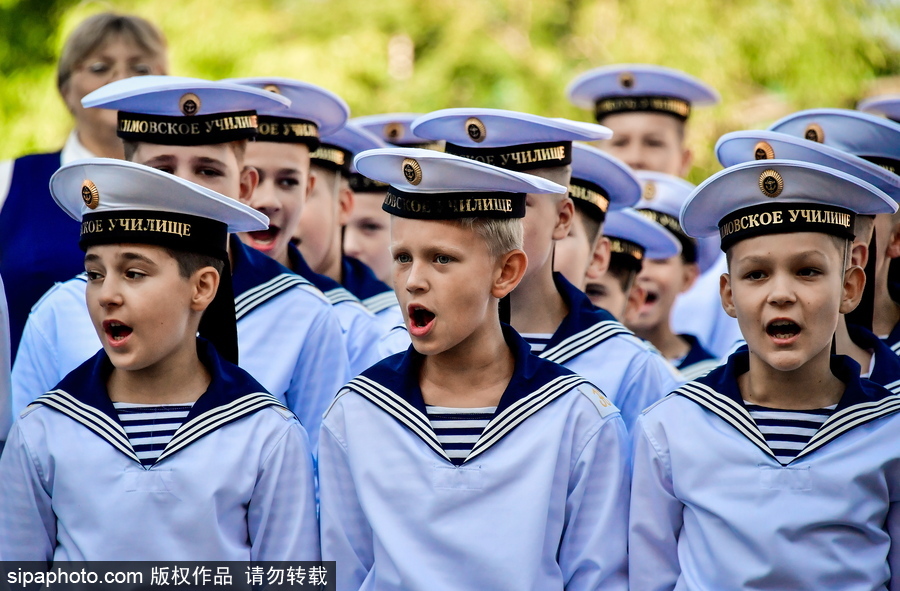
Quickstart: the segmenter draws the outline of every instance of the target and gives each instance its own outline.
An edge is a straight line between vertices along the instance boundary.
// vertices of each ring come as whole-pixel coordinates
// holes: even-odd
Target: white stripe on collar
[[[621,334],[632,335],[632,332],[616,321],[606,320],[598,323],[565,339],[553,347],[546,349],[540,353],[540,357],[557,363],[562,364],[614,336]]]
[[[239,320],[254,309],[267,301],[296,286],[309,287],[321,296],[321,292],[317,290],[305,279],[293,273],[283,273],[236,296],[235,299],[236,319]]]
[[[386,291],[362,300],[362,303],[371,311],[376,314],[394,306],[400,306],[394,291]]]

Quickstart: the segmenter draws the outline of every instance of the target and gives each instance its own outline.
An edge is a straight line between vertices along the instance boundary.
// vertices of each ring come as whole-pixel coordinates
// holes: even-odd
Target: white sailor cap
[[[724,135],[718,140],[715,150],[720,163],[726,167],[753,160],[768,160],[776,158],[809,162],[832,168],[857,177],[873,185],[900,202],[900,175],[893,174],[877,165],[847,152],[826,145],[778,132],[753,130],[732,132]]]
[[[504,219],[525,217],[525,194],[530,193],[546,193],[563,194],[567,191],[566,187],[536,176],[504,169],[456,156],[425,149],[407,148],[389,148],[367,151],[357,155],[354,162],[360,174],[390,185],[383,206],[384,210],[396,216],[418,219],[453,219],[479,217]]]
[[[225,253],[225,236],[230,232],[261,230],[268,228],[268,218],[263,214],[233,199],[174,175],[139,164],[116,159],[92,158],[73,162],[63,166],[50,178],[50,191],[57,204],[74,219],[82,222],[81,247],[97,244],[122,243],[147,243],[209,254]]]
[[[681,253],[688,263],[697,263],[702,273],[710,268],[720,255],[718,241],[715,237],[698,239],[688,236],[680,225],[679,216],[683,205],[695,187],[692,183],[675,176],[653,171],[637,171],[636,175],[643,187],[641,199],[634,207],[640,214],[661,225],[673,234],[681,243]]]
[[[572,162],[572,173],[569,188],[569,194],[576,206],[597,221],[603,222],[607,211],[633,206],[640,198],[641,186],[630,167],[618,159],[598,149],[583,143],[574,143],[573,147]]]
[[[856,177],[834,169],[802,161],[774,159],[747,162],[727,168],[706,180],[694,190],[685,203],[680,216],[682,226],[689,235],[699,237],[720,235],[722,251],[726,251],[737,241],[762,235],[796,232],[819,232],[853,240],[855,214],[871,215],[896,212],[897,203],[876,187]]]
[[[84,108],[102,108],[119,110],[117,135],[124,140],[169,145],[209,145],[255,137],[257,125],[257,110],[287,108],[290,104],[289,99],[277,94],[231,83],[173,76],[137,76],[112,82],[86,95],[82,100]]]
[[[565,166],[572,162],[572,141],[592,141],[611,138],[611,130],[599,125],[496,109],[455,108],[436,111],[423,116],[414,121],[412,125],[413,132],[420,137],[435,140],[446,140],[445,152],[512,170],[525,171],[541,168]]]
[[[894,94],[892,95],[884,95],[868,98],[861,101],[857,104],[857,109],[864,112],[882,115],[896,122],[900,122],[900,94]]]
[[[609,211],[604,228],[604,236],[610,240],[612,256],[618,266],[624,266],[636,271],[640,271],[643,259],[665,259],[681,254],[681,244],[675,236],[659,224],[652,221],[631,208]]]
[[[783,118],[770,126],[769,130],[811,140],[852,154],[879,165],[895,174],[900,174],[900,124],[881,117],[848,109],[813,109],[798,112]]]
[[[693,105],[710,105],[720,102],[719,94],[712,88],[698,79],[678,70],[650,64],[618,64],[591,69],[576,78],[568,85],[566,93],[571,103],[583,108],[593,109],[598,122],[607,115],[623,112],[658,112],[672,115],[682,120],[687,120]]]
[[[214,257],[224,262],[218,290],[200,322],[199,333],[212,342],[221,355],[233,363],[238,363],[238,348],[233,289],[227,251],[228,232],[266,230],[269,220],[265,215],[233,199],[171,174],[135,163],[115,159],[96,158],[75,161],[62,166],[50,179],[50,192],[57,204],[72,217],[81,222],[79,246],[86,251],[93,246],[112,244],[147,244]]]
[[[413,133],[411,127],[413,121],[422,116],[422,113],[388,113],[357,117],[350,120],[353,123],[379,137],[388,144],[400,147],[409,147],[435,149],[443,149],[443,142],[420,138]]]
[[[343,99],[334,93],[311,83],[279,77],[231,78],[223,81],[268,91],[284,96],[291,101],[288,110],[279,104],[257,109],[258,121],[256,141],[266,141],[308,144],[313,151],[318,145],[318,137],[337,132],[346,124],[350,113],[349,107]]]

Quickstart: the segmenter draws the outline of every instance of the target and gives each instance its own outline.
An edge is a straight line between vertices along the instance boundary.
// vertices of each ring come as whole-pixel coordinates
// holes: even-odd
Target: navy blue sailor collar
[[[398,304],[394,291],[390,286],[378,279],[373,270],[360,260],[344,255],[342,259],[342,276],[343,286],[363,303],[374,315]]]
[[[584,293],[569,282],[558,272],[554,272],[553,277],[557,290],[569,311],[547,344],[546,348],[540,353],[540,357],[562,364],[610,338],[619,334],[634,334],[621,324],[606,310],[595,307]]]
[[[872,351],[874,358],[874,366],[868,379],[884,387],[894,393],[900,393],[900,357],[878,337],[868,330],[860,326],[847,323],[847,328],[850,339],[861,348]]]
[[[533,355],[527,342],[509,325],[501,324],[505,341],[512,351],[515,361],[513,374],[500,400],[493,417],[466,459],[464,464],[485,451],[533,414],[557,398],[587,381],[566,368]],[[347,389],[356,391],[387,412],[418,436],[436,452],[450,462],[429,422],[419,382],[419,371],[424,357],[411,346],[406,352],[393,355],[376,364],[348,383]]]
[[[309,281],[285,267],[270,257],[244,244],[235,236],[231,235],[229,240],[232,263],[232,278],[235,297],[235,306],[237,321],[251,311],[269,300],[298,285],[312,287]]]
[[[847,386],[835,410],[791,463],[798,460],[854,428],[900,410],[900,397],[874,382],[860,379],[860,366],[852,358],[841,355],[832,355],[830,364],[832,373]],[[728,358],[727,362],[700,378],[683,385],[671,394],[684,396],[712,412],[733,426],[759,448],[773,458],[776,458],[758,427],[746,408],[736,378],[749,370],[749,348],[744,344]]]
[[[900,355],[900,322],[898,322],[891,331],[889,335],[883,341],[896,355]]]
[[[290,412],[247,372],[221,358],[218,352],[207,340],[197,337],[197,354],[211,376],[211,381],[206,391],[196,400],[184,421],[156,461],[155,465],[184,447],[221,427],[264,408],[274,406]],[[32,403],[48,406],[79,422],[125,455],[141,464],[131,445],[108,393],[106,384],[114,368],[106,352],[102,348],[98,353],[71,372],[52,390],[38,398]]]
[[[699,341],[695,336],[688,334],[677,335],[687,342],[690,348],[687,355],[682,359],[677,368],[688,381],[696,378],[706,373],[710,370],[719,365],[719,360],[701,345]]]
[[[290,263],[290,270],[302,277],[308,281],[326,296],[333,305],[343,301],[359,302],[359,300],[338,282],[325,275],[317,273],[311,269],[299,249],[294,244],[288,243],[288,256]]]

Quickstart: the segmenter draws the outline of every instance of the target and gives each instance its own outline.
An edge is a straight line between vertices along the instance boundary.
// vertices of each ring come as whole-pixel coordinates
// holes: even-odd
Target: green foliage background
[[[104,10],[137,13],[157,23],[169,38],[172,74],[214,78],[256,75],[279,75],[311,81],[343,95],[355,116],[390,111],[428,111],[444,107],[479,106],[520,110],[544,115],[589,120],[591,114],[569,105],[563,88],[574,76],[592,67],[619,62],[649,62],[683,69],[718,88],[724,101],[718,107],[694,111],[689,139],[697,158],[690,178],[696,182],[719,168],[711,149],[720,134],[736,129],[760,127],[793,110],[814,107],[849,107],[878,88],[874,81],[900,72],[900,2],[889,0],[299,0],[131,0],[75,3],[62,0],[0,0],[0,159],[60,147],[72,123],[55,89],[55,57],[67,33],[87,15]],[[416,47],[412,76],[400,80],[389,73],[389,41],[397,35],[407,35]]]

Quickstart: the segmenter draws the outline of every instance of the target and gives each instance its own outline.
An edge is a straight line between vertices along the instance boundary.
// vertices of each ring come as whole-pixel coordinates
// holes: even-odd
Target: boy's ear
[[[846,314],[854,310],[858,305],[862,297],[866,279],[864,270],[859,266],[854,265],[847,268],[844,275],[843,292],[840,308],[840,314]]]
[[[736,318],[736,314],[734,305],[732,288],[730,278],[730,274],[725,273],[720,276],[720,297],[724,311],[731,317]]]
[[[647,294],[646,290],[635,281],[628,292],[623,317],[626,323],[632,319],[633,319],[638,310],[642,307],[646,300]]]
[[[851,248],[850,264],[864,268],[865,268],[868,261],[869,253],[868,244],[854,241]]]
[[[681,172],[680,177],[686,177],[690,171],[692,166],[693,160],[693,154],[691,149],[686,146],[683,150],[682,155]]]
[[[216,295],[220,281],[220,275],[213,267],[207,266],[199,269],[192,275],[191,280],[193,289],[191,301],[191,309],[200,312],[204,311],[210,304]]]
[[[353,191],[349,188],[348,184],[342,182],[341,187],[338,193],[338,214],[337,216],[339,224],[342,227],[348,223],[355,203],[355,196]]]
[[[586,279],[596,279],[603,276],[608,270],[611,258],[611,244],[609,239],[602,235],[595,246],[591,261],[586,272]]]
[[[239,200],[244,203],[249,203],[254,191],[259,183],[259,174],[256,168],[245,164],[241,172],[240,179],[240,191]]]
[[[696,263],[686,263],[682,265],[683,269],[683,286],[680,293],[685,293],[694,285],[700,274],[699,265]]]
[[[527,256],[520,248],[507,253],[499,258],[493,283],[491,290],[491,295],[499,299],[504,297],[510,293],[520,282],[524,276],[527,266]]]
[[[303,197],[303,204],[309,197],[312,193],[315,186],[317,182],[317,177],[308,170],[306,174],[307,178],[307,182],[306,191]]]
[[[888,246],[886,252],[886,256],[891,259],[900,258],[900,222],[893,225],[889,239]]]
[[[554,228],[552,238],[555,241],[561,240],[569,234],[571,226],[575,219],[574,210],[574,203],[570,197],[566,196],[557,203],[557,222]],[[541,197],[546,198],[543,195]]]

